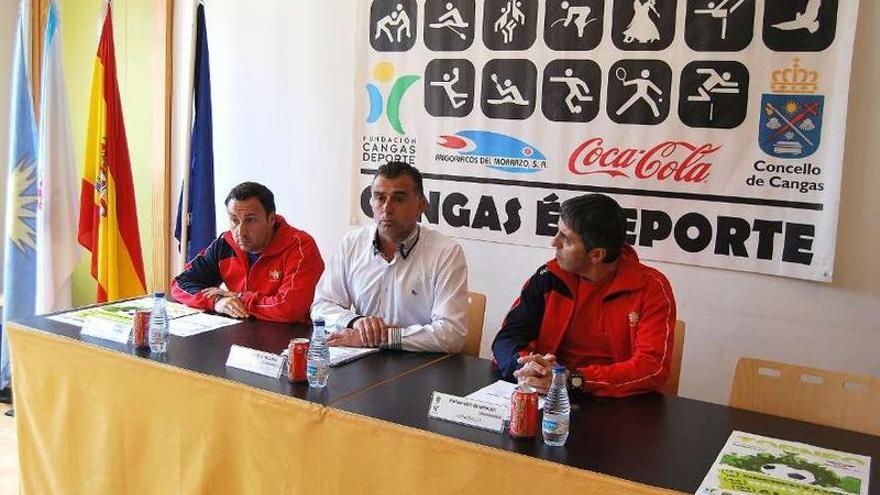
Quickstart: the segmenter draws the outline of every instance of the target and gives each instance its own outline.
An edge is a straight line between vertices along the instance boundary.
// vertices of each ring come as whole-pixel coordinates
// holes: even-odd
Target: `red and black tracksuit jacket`
[[[676,306],[669,282],[661,272],[640,263],[637,255],[631,246],[625,245],[620,258],[618,269],[603,298],[601,321],[608,336],[610,349],[614,363],[609,365],[589,365],[579,369],[584,374],[584,390],[600,396],[619,397],[660,389],[669,376],[673,349]],[[576,304],[577,275],[562,270],[557,261],[552,260],[537,271],[526,283],[505,319],[492,347],[496,362],[504,379],[513,380],[513,372],[518,369],[517,358],[530,352],[555,354],[566,333],[577,322],[572,322]]]
[[[276,214],[276,230],[270,244],[250,267],[247,254],[236,245],[230,231],[225,232],[190,262],[172,284],[172,296],[178,301],[191,307],[213,311],[215,298],[206,297],[200,292],[205,288],[218,286],[224,282],[229,291],[241,293],[240,299],[250,314],[261,320],[284,322],[299,322],[308,321],[316,285],[324,269],[324,264],[316,244],[310,235],[287,224],[282,216]]]

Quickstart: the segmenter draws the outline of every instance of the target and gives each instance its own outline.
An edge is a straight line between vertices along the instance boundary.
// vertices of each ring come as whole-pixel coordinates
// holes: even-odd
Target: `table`
[[[80,338],[76,328],[40,317],[10,324],[23,494],[80,493],[454,493],[462,491],[504,493],[665,493],[669,490],[694,491],[733,428],[873,456],[872,493],[878,494],[879,438],[673,397],[650,395],[620,400],[577,398],[572,418],[572,436],[564,448],[554,448],[426,418],[432,390],[464,395],[498,378],[489,362],[468,357],[382,351],[334,370],[329,388],[322,392],[224,367],[232,343],[278,353],[292,336],[306,335],[308,327],[249,322],[185,339],[172,338],[166,359],[98,339]]]
[[[251,386],[259,389],[326,405],[331,404],[351,394],[449,356],[437,353],[382,352],[354,362],[351,366],[334,367],[332,379],[325,390],[312,389],[305,383],[290,383],[286,380],[278,380],[234,368],[227,368],[225,364],[230,347],[234,344],[277,354],[286,349],[291,339],[310,336],[312,326],[305,324],[287,324],[250,320],[216,330],[184,338],[171,335],[168,350],[165,356],[151,354],[149,349],[135,349],[131,346],[88,336],[80,336],[80,328],[43,317],[34,317],[17,321],[18,326],[41,330],[48,334],[65,337],[86,344],[115,351],[129,356],[171,365],[178,368]]]
[[[572,397],[571,435],[563,448],[548,447],[539,439],[525,441],[429,418],[426,414],[433,390],[463,396],[497,380],[497,372],[488,361],[462,355],[456,355],[394,381],[371,389],[368,394],[356,394],[334,405],[339,409],[491,447],[654,486],[690,493],[696,491],[732,431],[738,430],[872,457],[871,493],[880,494],[880,438],[872,436],[679,397],[649,394],[622,399],[604,399],[585,395]],[[404,409],[393,406],[394,396],[411,397],[415,405]]]

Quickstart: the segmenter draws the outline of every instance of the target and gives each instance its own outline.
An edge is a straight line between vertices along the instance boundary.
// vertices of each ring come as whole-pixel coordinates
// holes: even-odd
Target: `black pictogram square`
[[[763,24],[763,39],[767,47],[775,51],[822,51],[829,47],[835,38],[838,9],[838,0],[766,0]]]
[[[554,60],[547,65],[544,71],[542,90],[542,111],[548,120],[567,122],[588,122],[594,119],[599,112],[602,74],[598,64],[590,60]]]
[[[686,65],[681,74],[678,109],[681,121],[689,127],[702,128],[721,128],[728,129],[737,127],[744,121],[748,108],[749,72],[743,64],[733,61],[695,61]]]
[[[598,46],[602,38],[604,22],[604,0],[547,0],[545,7],[544,36],[546,45],[553,50],[562,51],[581,51],[592,50]]]
[[[685,39],[689,47],[696,51],[719,51],[726,52],[741,51],[749,45],[753,38],[755,10],[755,0],[688,0],[685,24]]]
[[[481,101],[481,107],[485,115],[490,118],[509,119],[526,119],[534,113],[537,88],[537,69],[531,61],[523,59],[496,59],[490,61],[484,66],[482,76]]]
[[[485,0],[483,14],[483,38],[485,46],[489,49],[498,51],[525,50],[532,46],[536,38],[536,32],[538,13],[538,0]]]
[[[607,104],[607,114],[612,121],[619,123],[653,125],[663,122],[668,115],[671,97],[671,68],[662,60],[621,60],[613,65],[608,75]]]
[[[475,83],[475,70],[473,65],[470,61],[461,59],[438,59],[430,61],[425,70],[424,86],[425,94],[424,101],[425,107],[430,115],[438,117],[463,117],[470,114],[473,107]]]
[[[672,42],[675,34],[676,0],[614,0],[614,7],[612,19],[612,41],[618,49],[630,51],[656,51],[666,49]]]
[[[425,4],[424,19],[424,36],[425,44],[431,51],[462,51],[468,49],[474,40],[475,26],[475,0],[427,0]]]
[[[417,38],[418,17],[416,0],[375,0],[371,6],[370,21],[370,44],[376,50],[382,52],[394,52],[407,51],[413,47]]]

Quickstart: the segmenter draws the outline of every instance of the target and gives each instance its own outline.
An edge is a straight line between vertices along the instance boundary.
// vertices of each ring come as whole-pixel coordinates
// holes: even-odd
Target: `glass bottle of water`
[[[164,292],[154,292],[153,306],[149,322],[149,346],[152,353],[165,353],[167,349],[167,345],[169,337],[169,324],[166,310],[165,297]]]
[[[570,403],[566,383],[566,369],[562,366],[554,367],[551,387],[545,399],[542,424],[542,432],[545,444],[552,446],[563,446],[569,437]]]
[[[323,319],[313,321],[313,330],[309,345],[307,356],[307,379],[310,387],[321,388],[326,387],[329,378],[330,370],[330,352],[327,343],[327,336]]]

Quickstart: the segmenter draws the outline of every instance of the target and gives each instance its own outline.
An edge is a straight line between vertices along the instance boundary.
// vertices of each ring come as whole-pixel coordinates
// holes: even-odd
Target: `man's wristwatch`
[[[583,375],[579,370],[575,369],[575,370],[570,371],[568,378],[568,387],[570,391],[581,391],[584,383],[584,379]]]

